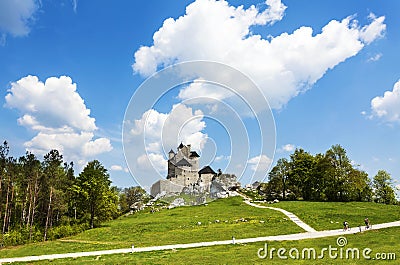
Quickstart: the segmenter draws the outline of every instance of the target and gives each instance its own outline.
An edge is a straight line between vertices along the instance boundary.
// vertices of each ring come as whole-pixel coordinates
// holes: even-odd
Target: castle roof
[[[182,149],[184,146],[182,142],[181,142],[179,146],[178,145],[178,149]]]
[[[196,153],[198,152],[192,151],[190,153],[190,158],[195,157],[201,157]]]
[[[198,172],[200,175],[203,174],[216,174],[216,173],[210,166],[206,166],[204,167]]]
[[[174,153],[175,155],[175,153],[172,149],[168,152],[170,153]]]
[[[175,165],[178,166],[187,166],[191,167],[192,165],[184,158],[183,158]]]

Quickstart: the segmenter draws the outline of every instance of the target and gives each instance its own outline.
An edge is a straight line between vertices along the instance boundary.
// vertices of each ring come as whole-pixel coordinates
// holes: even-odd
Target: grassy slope
[[[258,249],[265,247],[263,242],[241,245],[233,245],[209,247],[178,250],[160,251],[148,253],[141,253],[99,256],[97,257],[88,257],[73,259],[66,259],[50,261],[42,261],[34,264],[107,264],[336,264],[340,265],[363,264],[398,264],[400,257],[400,240],[398,236],[400,232],[400,228],[390,228],[388,229],[367,231],[360,234],[350,235],[346,236],[348,243],[344,249],[349,248],[358,248],[361,250],[367,247],[372,249],[371,257],[377,253],[395,253],[397,260],[390,260],[383,261],[359,259],[329,259],[328,255],[325,255],[325,259],[309,260],[296,260],[290,259],[286,260],[282,260],[276,257],[272,259],[259,259],[257,255]],[[300,250],[304,248],[313,248],[320,252],[322,248],[331,246],[337,248],[336,237],[328,237],[326,238],[296,241],[274,242],[269,242],[269,248],[279,248],[283,247],[287,249],[296,248]]]
[[[280,212],[252,207],[243,203],[240,196],[226,199],[214,201],[205,206],[181,207],[154,213],[140,213],[109,222],[102,227],[86,231],[78,235],[57,241],[33,244],[0,250],[0,257],[11,257],[48,254],[121,248],[129,248],[133,244],[137,247],[220,240],[229,240],[233,237],[242,238],[303,232],[303,230],[290,221],[284,219],[284,215]],[[237,221],[242,218],[248,222]],[[199,221],[202,225],[196,225]],[[260,223],[261,219],[265,223]]]
[[[360,225],[364,225],[364,218],[368,217],[371,223],[375,224],[400,220],[400,206],[396,205],[384,205],[375,203],[357,202],[350,202],[346,203],[336,202],[315,202],[293,201],[286,201],[276,204],[268,205],[266,206],[278,207],[294,213],[302,220],[317,230],[324,230],[337,229],[342,227],[342,223],[347,220],[352,228]]]

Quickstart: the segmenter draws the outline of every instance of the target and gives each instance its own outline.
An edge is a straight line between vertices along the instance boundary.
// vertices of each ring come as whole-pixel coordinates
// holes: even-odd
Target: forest
[[[23,156],[16,158],[9,156],[10,148],[5,140],[0,147],[0,226],[1,231],[0,246],[14,245],[55,239],[75,234],[87,229],[99,226],[103,222],[117,217],[129,210],[130,204],[145,197],[145,191],[139,187],[126,188],[121,190],[111,184],[111,180],[106,168],[97,160],[90,161],[78,176],[75,176],[73,162],[66,162],[58,150],[50,150],[41,160],[29,151]]]
[[[361,169],[348,158],[346,150],[341,145],[334,145],[323,154],[313,155],[301,149],[296,149],[289,159],[285,158],[279,159],[276,164],[269,173],[269,182],[261,184],[258,188],[259,193],[269,199],[294,200],[325,201],[337,201],[341,202],[352,201],[373,201],[378,203],[391,204],[397,203],[393,186],[393,180],[389,173],[383,170],[379,170],[377,174],[371,180],[366,172]]]

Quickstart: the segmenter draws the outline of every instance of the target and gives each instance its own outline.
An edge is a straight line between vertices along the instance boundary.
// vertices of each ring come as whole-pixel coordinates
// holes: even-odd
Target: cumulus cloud
[[[110,168],[110,170],[115,171],[122,171],[128,173],[129,171],[129,169],[120,165],[112,165]]]
[[[152,153],[147,153],[149,154],[144,154],[137,158],[137,163],[140,169],[146,171],[151,171],[154,169],[159,172],[163,172],[165,174],[167,171],[167,161],[162,154]]]
[[[35,126],[46,125],[43,130],[47,128],[50,130],[55,128],[62,129],[63,126],[67,125],[73,129],[88,131],[92,131],[97,129],[95,125],[95,119],[90,116],[90,110],[86,108],[84,101],[76,91],[76,84],[72,83],[71,78],[66,76],[48,78],[44,83],[39,81],[38,77],[29,75],[11,84],[11,88],[6,96],[7,105],[12,108],[16,108],[26,114],[19,119],[20,125],[30,125]]]
[[[371,100],[371,108],[372,112],[371,117],[375,117],[389,123],[396,123],[400,122],[400,80],[395,83],[392,91],[386,91],[382,97],[378,96]]]
[[[202,132],[206,125],[203,119],[204,116],[201,110],[195,110],[183,104],[178,104],[173,106],[169,113],[161,113],[154,109],[150,109],[143,114],[141,118],[133,121],[130,131],[131,136],[132,146],[139,146],[139,142],[143,142],[146,153],[143,153],[143,150],[127,150],[129,159],[136,159],[134,171],[134,175],[140,175],[141,180],[146,179],[153,178],[153,182],[157,179],[154,172],[158,172],[158,175],[165,176],[167,169],[167,152],[171,149],[175,149],[181,142],[192,145],[192,150],[201,151],[207,139],[207,134]]]
[[[29,25],[33,22],[35,14],[39,7],[37,1],[33,0],[18,1],[12,0],[2,0],[0,3],[0,32],[2,36],[2,42],[5,42],[5,37],[9,34],[15,37],[26,36],[30,31]]]
[[[375,40],[377,38],[383,37],[384,34],[386,29],[386,25],[382,22],[384,22],[385,17],[376,17],[376,15],[372,13],[370,13],[369,17],[372,21],[370,25],[364,26],[360,31],[360,36],[361,40],[367,44],[369,44]]]
[[[295,145],[291,144],[285,144],[287,145],[283,145],[279,150],[283,152],[291,152],[295,151],[296,147]]]
[[[28,76],[12,83],[5,98],[7,107],[19,110],[21,117],[18,118],[19,125],[26,127],[37,133],[30,141],[25,142],[25,147],[29,150],[39,155],[43,155],[52,149],[56,149],[63,153],[64,157],[68,160],[74,160],[81,164],[85,164],[86,159],[92,158],[98,155],[112,150],[110,140],[106,138],[95,138],[94,132],[97,128],[94,117],[90,117],[90,111],[86,106],[84,101],[76,90],[76,84],[73,83],[70,77],[64,76],[58,77],[50,77],[43,83],[35,76]]]
[[[192,143],[192,148],[199,150],[203,148],[207,135],[200,132],[207,126],[203,120],[203,113],[199,110],[194,110],[184,104],[178,104],[173,106],[171,112],[167,113],[161,113],[156,110],[152,109],[149,110],[142,115],[141,119],[134,121],[134,125],[131,130],[132,135],[144,137],[146,144],[146,151],[162,153],[163,146],[168,152],[170,148],[174,148],[181,142],[188,143]]]
[[[266,173],[269,169],[269,168],[272,163],[272,159],[265,155],[259,155],[261,156],[256,156],[248,160],[248,164],[250,164],[251,171],[252,170],[257,172]]]
[[[210,101],[221,100],[233,96],[233,92],[226,88],[214,84],[210,84],[203,82],[206,80],[198,79],[195,80],[183,89],[181,89],[178,95],[178,98],[184,100],[192,100],[192,102],[201,103],[207,103]],[[197,99],[194,101],[191,99]]]
[[[382,37],[385,31],[384,17],[378,17],[370,14],[371,24],[362,26],[350,16],[339,21],[331,20],[318,34],[314,33],[312,28],[303,26],[291,33],[283,33],[278,36],[267,39],[252,32],[252,27],[256,25],[263,26],[271,25],[282,18],[286,7],[278,0],[265,2],[268,8],[264,10],[253,6],[247,8],[230,6],[226,1],[204,0],[198,0],[186,7],[186,14],[176,19],[170,18],[164,21],[163,25],[153,36],[153,44],[149,46],[142,46],[135,54],[134,71],[144,76],[152,74],[160,67],[166,66],[176,62],[191,60],[209,60],[225,63],[238,69],[251,77],[263,91],[273,108],[280,108],[292,98],[306,90],[324,75],[326,71],[333,68],[338,64],[355,55],[366,45],[378,38]],[[193,87],[189,87],[180,93],[181,98],[186,98],[188,94],[193,94]],[[209,91],[205,88],[204,95]],[[218,97],[228,95],[218,94]]]

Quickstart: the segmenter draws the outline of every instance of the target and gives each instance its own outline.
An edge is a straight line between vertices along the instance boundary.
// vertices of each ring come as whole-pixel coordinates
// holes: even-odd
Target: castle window
[[[188,179],[189,181],[189,178]]]

